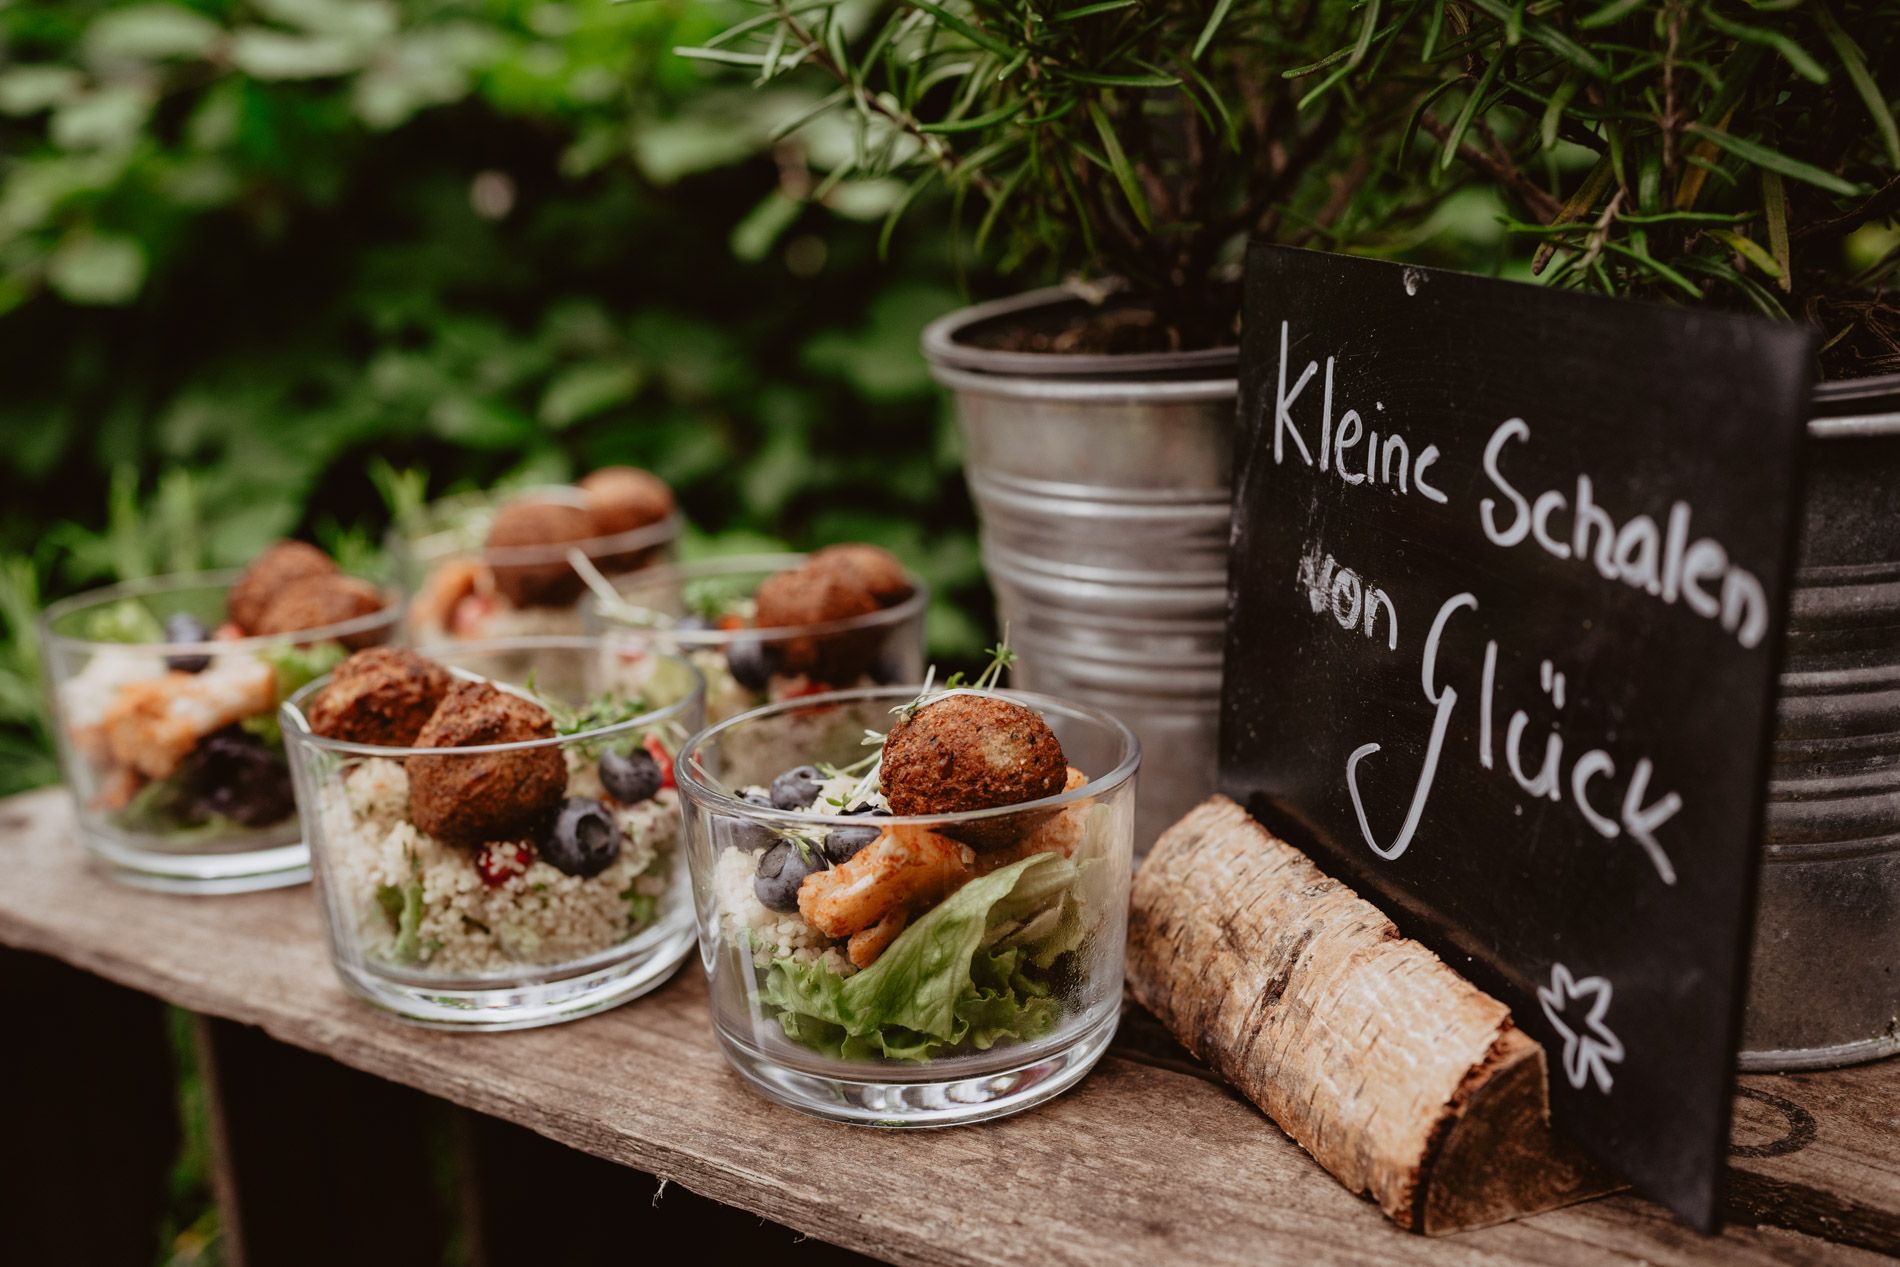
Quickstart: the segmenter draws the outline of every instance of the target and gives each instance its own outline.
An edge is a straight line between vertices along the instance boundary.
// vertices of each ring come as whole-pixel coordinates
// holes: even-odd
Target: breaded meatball
[[[251,632],[259,635],[301,632],[356,619],[381,610],[388,605],[388,598],[373,584],[338,573],[303,578],[291,584],[271,599]],[[347,647],[360,648],[382,640],[386,632],[372,629],[360,631],[341,639]]]
[[[993,695],[953,694],[923,707],[891,728],[883,749],[881,780],[891,811],[899,815],[947,814],[1013,805],[1055,795],[1064,790],[1068,766],[1059,742],[1042,718],[1028,708]],[[1047,815],[1026,813],[942,831],[981,853],[1009,846]]]
[[[880,610],[876,600],[863,587],[833,571],[806,566],[773,574],[755,591],[756,627],[766,629],[813,625],[868,615]],[[797,637],[767,642],[777,653],[779,672],[804,675],[820,682],[837,685],[851,683],[870,668],[882,639],[877,629],[862,629],[818,636]]]
[[[577,482],[595,522],[594,536],[607,536],[632,531],[661,521],[674,510],[675,498],[669,486],[651,473],[629,466],[610,466],[592,472]]]
[[[541,499],[511,501],[498,511],[485,542],[490,549],[505,550],[527,547],[555,547],[597,536],[593,515],[581,505]],[[545,561],[500,563],[491,557],[496,588],[517,607],[564,606],[578,599],[584,584],[564,556],[566,551],[553,549]]]
[[[819,570],[831,572],[869,593],[881,608],[893,606],[912,596],[913,588],[903,566],[896,557],[880,547],[862,543],[845,543],[822,548],[810,556],[806,566]]]
[[[306,715],[315,734],[349,742],[390,747],[410,747],[456,680],[442,666],[409,650],[378,646],[357,652],[336,667],[328,684],[311,700]]]
[[[239,575],[227,592],[226,605],[228,618],[248,633],[257,634],[266,607],[291,584],[314,576],[335,575],[339,566],[319,548],[300,541],[285,540],[275,543],[258,556]]]
[[[413,822],[420,832],[458,845],[516,839],[535,834],[564,799],[567,777],[566,763],[558,746],[457,757],[412,756],[407,761]],[[479,681],[455,681],[414,741],[419,748],[464,748],[551,738],[556,731],[547,711],[531,701]]]

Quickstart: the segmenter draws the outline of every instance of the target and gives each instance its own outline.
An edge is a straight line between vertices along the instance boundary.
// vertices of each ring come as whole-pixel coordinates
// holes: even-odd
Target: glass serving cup
[[[729,1061],[765,1097],[819,1117],[860,1124],[912,1127],[959,1124],[1010,1114],[1055,1096],[1086,1074],[1113,1037],[1120,1011],[1139,744],[1127,726],[1099,710],[1031,693],[1004,693],[1041,714],[1087,783],[1054,797],[996,810],[922,817],[864,817],[781,811],[739,799],[737,793],[799,765],[864,763],[866,730],[888,730],[893,709],[916,698],[916,687],[836,692],[772,705],[713,726],[692,740],[676,768],[715,1031]],[[754,887],[759,855],[782,840],[813,855],[839,827],[887,832],[916,858],[944,857],[945,836],[982,835],[1007,842],[964,861],[958,879],[974,874],[937,903],[913,905],[908,922],[865,972],[846,976],[846,943],[826,938],[798,914],[782,914],[763,905]]]
[[[357,648],[394,640],[404,614],[400,595],[392,592],[386,608],[350,621],[295,633],[188,643],[164,642],[162,627],[168,617],[187,612],[211,630],[225,621],[225,593],[240,572],[229,570],[152,578],[93,590],[50,605],[41,616],[40,635],[63,776],[74,798],[81,840],[120,880],[146,888],[206,894],[240,892],[301,883],[309,878],[309,853],[300,831],[276,710],[283,698]]]
[[[678,859],[679,804],[671,783],[671,757],[703,720],[703,680],[682,657],[605,645],[598,639],[550,636],[448,645],[429,653],[458,677],[484,679],[551,702],[580,730],[551,739],[451,749],[377,747],[313,734],[303,708],[328,679],[312,682],[284,704],[282,717],[336,968],[346,987],[372,1005],[421,1026],[461,1030],[517,1029],[569,1020],[613,1007],[659,986],[685,961],[695,936],[686,869]],[[658,759],[666,785],[651,799],[608,807],[620,830],[619,852],[597,875],[575,876],[556,870],[515,828],[479,845],[451,845],[420,833],[412,815],[408,783],[417,757],[433,762],[442,782],[453,787],[487,765],[557,754],[568,775],[563,797],[605,798],[598,762],[608,751],[624,756],[642,747]],[[645,703],[639,715],[603,726],[571,719],[607,692]],[[531,840],[545,838],[546,823],[525,829]]]
[[[750,626],[752,593],[771,575],[803,565],[809,556],[795,552],[724,557],[655,567],[614,580],[621,603],[608,605],[591,593],[582,601],[587,630],[635,645],[650,645],[687,656],[706,675],[708,721],[718,722],[779,699],[829,690],[921,681],[926,655],[925,620],[931,593],[922,579],[906,571],[913,593],[898,604],[858,617],[812,625],[758,629]],[[814,672],[785,671],[786,660],[809,666]],[[818,672],[847,680],[818,681]]]
[[[520,498],[583,505],[582,494],[572,486],[544,486],[521,490],[472,492],[439,499],[398,523],[389,533],[388,548],[411,595],[410,632],[418,647],[471,639],[581,633],[584,627],[579,604],[585,585],[568,560],[570,550],[579,549],[602,575],[612,578],[669,560],[683,522],[677,511],[655,524],[612,535],[542,546],[486,547],[484,543],[500,506]],[[517,578],[535,597],[530,605],[516,606],[497,585],[497,578]]]

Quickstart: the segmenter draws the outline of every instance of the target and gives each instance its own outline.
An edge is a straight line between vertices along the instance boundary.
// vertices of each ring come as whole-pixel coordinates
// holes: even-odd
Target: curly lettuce
[[[983,1051],[1004,1040],[1033,1041],[1053,1031],[1064,1009],[1044,978],[1059,957],[1080,947],[1101,920],[1109,878],[1107,806],[1095,806],[1085,837],[1073,858],[1038,853],[969,883],[906,928],[869,968],[845,978],[822,964],[779,958],[768,965],[759,993],[760,1004],[775,1014],[788,1039],[829,1055],[854,1060],[925,1060],[959,1046]]]

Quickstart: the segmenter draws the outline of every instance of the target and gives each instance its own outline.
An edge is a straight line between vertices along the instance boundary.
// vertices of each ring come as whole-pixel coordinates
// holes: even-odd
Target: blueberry
[[[814,871],[823,869],[824,861],[819,851],[797,841],[781,840],[760,856],[754,882],[755,893],[762,904],[775,911],[789,913],[798,910],[797,891],[805,878]]]
[[[770,800],[775,807],[784,810],[798,810],[810,807],[817,798],[821,789],[822,780],[817,770],[808,764],[784,772],[777,776],[771,785]]]
[[[823,851],[827,859],[834,864],[842,864],[879,837],[881,829],[868,826],[835,827],[829,831],[823,846]]]
[[[201,820],[213,814],[227,817],[246,827],[265,827],[289,818],[296,810],[290,773],[284,761],[257,737],[234,725],[206,736],[180,766],[179,772],[190,799],[192,816]]]
[[[674,622],[673,629],[677,632],[696,632],[709,630],[714,627],[705,617],[695,614],[688,614],[679,618]]]
[[[599,760],[600,778],[607,791],[616,801],[630,805],[649,800],[661,789],[663,776],[657,762],[645,748],[635,748],[625,756],[608,750]]]
[[[203,623],[187,612],[177,612],[164,621],[164,636],[167,643],[201,643],[209,640],[210,634]],[[194,674],[204,671],[210,664],[211,656],[202,654],[166,657],[165,663],[169,669]]]
[[[772,846],[779,838],[770,828],[753,820],[736,816],[714,816],[713,827],[715,839],[722,848],[738,848],[748,852]],[[770,798],[761,792],[747,792],[741,798],[746,804],[764,808],[773,808]]]
[[[589,798],[567,798],[563,803],[551,830],[540,846],[541,856],[564,874],[586,877],[598,874],[614,861],[620,850],[621,838],[619,829],[612,816],[600,802]]]
[[[739,638],[728,642],[725,652],[729,670],[740,685],[750,690],[761,691],[766,689],[778,658],[777,648],[768,646],[757,638]]]
[[[875,805],[870,802],[865,802],[842,812],[846,816],[859,816],[892,817],[891,812],[887,809]]]

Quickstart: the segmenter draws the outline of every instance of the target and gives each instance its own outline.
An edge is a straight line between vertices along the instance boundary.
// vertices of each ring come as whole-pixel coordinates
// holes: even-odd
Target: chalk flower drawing
[[[1625,1053],[1621,1041],[1602,1021],[1611,1004],[1612,986],[1606,978],[1594,976],[1577,981],[1564,964],[1553,964],[1550,986],[1538,986],[1537,992],[1545,1017],[1563,1039],[1562,1061],[1567,1078],[1573,1087],[1581,1089],[1592,1076],[1600,1091],[1608,1095],[1614,1082],[1606,1062],[1622,1062]],[[1564,1020],[1569,1000],[1593,999],[1582,1026],[1574,1028]]]

